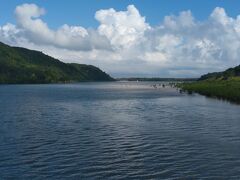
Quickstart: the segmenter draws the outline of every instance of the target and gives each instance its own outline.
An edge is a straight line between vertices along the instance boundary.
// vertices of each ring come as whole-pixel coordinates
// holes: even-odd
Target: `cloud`
[[[45,9],[41,8],[34,4],[24,4],[16,7],[15,14],[17,22],[17,26],[22,30],[23,36],[27,38],[30,41],[36,44],[40,44],[51,45],[61,48],[80,50],[86,51],[93,49],[110,49],[110,45],[105,37],[92,30],[88,30],[80,26],[70,26],[65,24],[56,30],[50,29],[47,24],[40,19],[40,15],[41,16],[45,14]]]
[[[216,7],[206,20],[202,21],[197,21],[193,16],[191,11],[184,11],[176,15],[165,16],[163,21],[159,25],[154,27],[149,25],[134,5],[129,5],[125,11],[117,11],[113,8],[97,11],[94,18],[99,22],[99,26],[95,29],[88,29],[81,26],[72,26],[65,24],[55,30],[50,28],[40,17],[46,14],[46,10],[34,4],[24,4],[16,7],[15,14],[17,23],[15,25],[10,23],[0,26],[0,41],[13,45],[21,46],[42,51],[66,62],[76,62],[96,65],[108,72],[114,75],[144,76],[183,77],[196,77],[204,73],[211,71],[219,71],[238,64],[240,55],[240,15],[235,18],[229,17],[223,8]]]
[[[121,11],[117,12],[113,9],[103,10],[96,11],[95,18],[99,21],[100,25],[98,28],[98,32],[101,34],[106,36],[114,47],[128,48],[133,45],[134,45],[144,36],[144,32],[148,29],[150,29],[150,27],[145,21],[145,17],[142,17],[137,9],[132,5],[127,6],[127,11]]]
[[[165,27],[171,30],[178,30],[179,28],[183,29],[187,29],[191,28],[195,25],[194,18],[192,15],[191,11],[187,10],[189,11],[186,11],[180,12],[179,16],[173,16],[175,15],[170,16],[166,16],[164,19],[164,25],[163,23],[164,27]]]

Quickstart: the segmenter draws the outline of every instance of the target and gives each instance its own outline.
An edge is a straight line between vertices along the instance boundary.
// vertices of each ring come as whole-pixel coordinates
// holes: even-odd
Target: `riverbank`
[[[240,103],[240,79],[239,77],[235,77],[227,80],[209,80],[199,81],[188,83],[187,82],[185,83],[179,84],[178,87],[182,89],[184,91],[186,91],[190,93],[194,93],[193,92],[210,97],[218,98],[221,99],[226,100],[237,103]]]

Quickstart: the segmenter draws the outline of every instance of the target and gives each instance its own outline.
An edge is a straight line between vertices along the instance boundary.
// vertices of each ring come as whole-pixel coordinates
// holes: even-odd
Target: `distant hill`
[[[64,63],[54,58],[44,54],[42,52],[16,47],[12,47],[7,45],[0,42],[0,84],[6,84],[43,83],[60,83],[71,82],[94,81],[113,81],[114,79],[107,74],[96,67],[91,65],[78,64],[72,63]]]
[[[191,94],[193,92],[194,92],[211,97],[227,100],[233,102],[240,104],[240,66],[239,66],[232,68],[228,69],[225,71],[221,72],[209,73],[200,77],[198,81],[190,83],[184,83],[177,85],[184,91],[186,91]]]
[[[239,66],[235,66],[237,67],[227,69],[226,71],[220,72],[209,73],[200,77],[199,80],[228,80],[229,78],[240,77],[240,64]]]

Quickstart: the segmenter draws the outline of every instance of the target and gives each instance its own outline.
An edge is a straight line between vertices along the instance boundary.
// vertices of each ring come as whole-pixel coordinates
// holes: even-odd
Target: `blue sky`
[[[240,0],[234,0],[116,0],[73,0],[69,1],[45,0],[10,0],[6,1],[0,0],[0,41],[13,46],[19,46],[40,51],[66,62],[71,62],[89,64],[97,66],[115,77],[137,76],[146,77],[198,77],[205,73],[216,71],[221,71],[227,68],[240,64]]]
[[[51,1],[43,0],[0,0],[0,24],[8,22],[13,22],[15,21],[13,13],[17,5],[25,3],[34,3],[39,6],[44,7],[47,11],[47,15],[42,17],[51,27],[56,28],[60,26],[65,23],[74,25],[79,24],[85,27],[97,27],[98,23],[94,18],[95,12],[100,9],[104,9],[113,8],[117,10],[123,10],[130,4],[134,4],[136,7],[147,20],[150,24],[154,26],[160,23],[164,16],[173,14],[177,14],[181,11],[187,10],[191,10],[195,18],[199,20],[203,20],[207,18],[214,8],[218,6],[223,7],[229,15],[234,17],[239,14],[240,10],[240,0],[73,0],[69,1],[49,0]]]

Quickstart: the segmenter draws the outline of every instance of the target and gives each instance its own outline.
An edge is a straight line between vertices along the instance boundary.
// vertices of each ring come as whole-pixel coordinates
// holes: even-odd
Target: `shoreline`
[[[214,80],[200,81],[189,83],[184,83],[178,84],[178,86],[183,92],[185,91],[189,93],[189,94],[194,93],[198,93],[198,94],[217,99],[224,100],[228,101],[233,103],[240,104],[240,81],[235,79],[230,79],[232,80]]]

